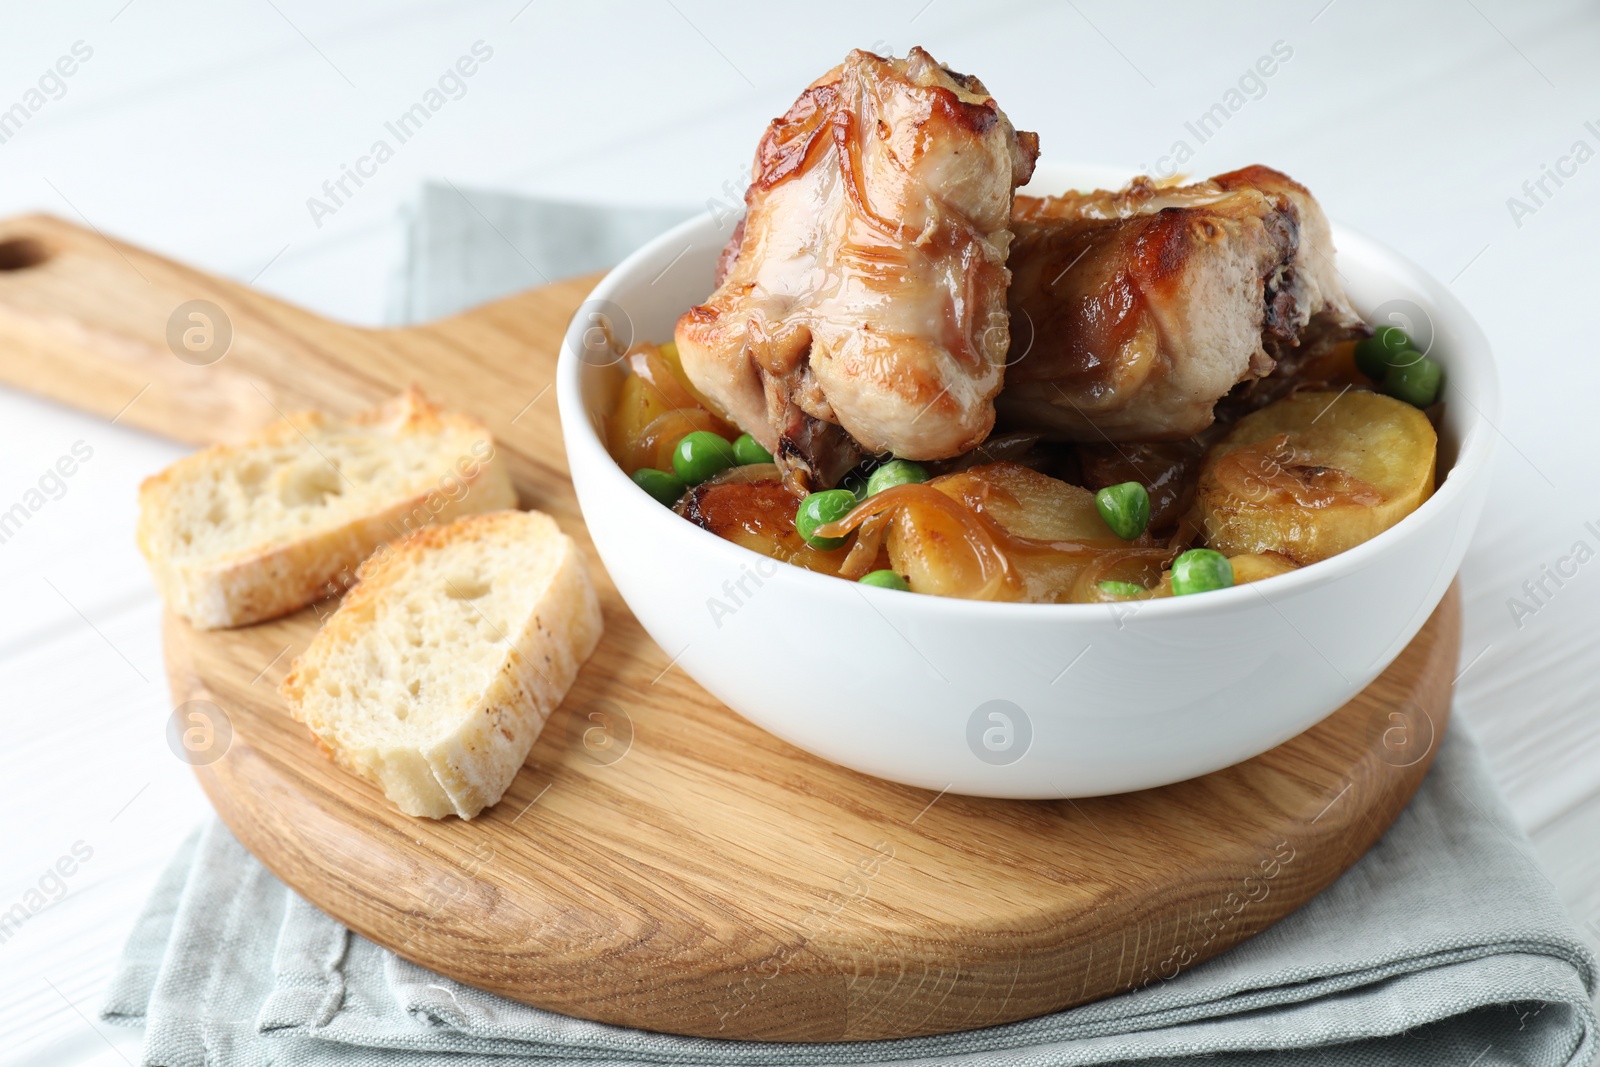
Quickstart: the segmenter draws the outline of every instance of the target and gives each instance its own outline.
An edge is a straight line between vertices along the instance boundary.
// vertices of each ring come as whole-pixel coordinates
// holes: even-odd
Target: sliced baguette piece
[[[602,633],[601,612],[580,551],[549,516],[536,512],[502,511],[428,528],[383,549],[360,568],[359,582],[293,665],[279,688],[295,718],[309,727],[319,744],[336,762],[379,785],[400,810],[413,816],[471,818],[498,801],[525,760],[550,713],[559,705]]]
[[[187,457],[141,484],[137,539],[165,603],[201,630],[240,626],[282,615],[349,587],[357,567],[382,543],[396,540],[421,527],[469,514],[515,507],[516,497],[505,465],[484,425],[471,417],[438,409],[413,388],[375,409],[344,420],[314,412],[293,414],[244,443],[213,446]]]

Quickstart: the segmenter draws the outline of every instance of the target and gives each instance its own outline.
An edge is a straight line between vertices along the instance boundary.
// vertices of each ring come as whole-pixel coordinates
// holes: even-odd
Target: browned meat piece
[[[1310,192],[1277,171],[1257,165],[1185,187],[1161,188],[1142,178],[1121,191],[1016,199],[1009,298],[1015,347],[999,403],[1002,426],[1081,441],[1146,441],[1185,438],[1210,425],[1217,401],[1238,385],[1269,373],[1276,354],[1292,349],[1312,319],[1341,328],[1360,326],[1335,272],[1330,226]]]
[[[1005,297],[1013,190],[1031,175],[1038,139],[1016,131],[977,79],[951,72],[918,47],[902,61],[857,51],[807,89],[788,112],[770,125],[756,152],[745,220],[718,269],[724,275],[709,299],[680,318],[675,335],[685,371],[699,389],[777,456],[792,487],[830,486],[867,452],[930,460],[960,454],[988,436],[1009,343]]]

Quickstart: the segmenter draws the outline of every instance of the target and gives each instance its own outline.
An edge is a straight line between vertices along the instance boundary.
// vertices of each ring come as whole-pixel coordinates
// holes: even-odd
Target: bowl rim
[[[1490,470],[1500,389],[1491,345],[1471,313],[1448,288],[1408,258],[1360,231],[1332,222],[1336,248],[1359,247],[1365,261],[1377,260],[1384,274],[1423,296],[1440,319],[1450,323],[1460,336],[1445,365],[1456,359],[1472,366],[1472,377],[1479,383],[1478,396],[1469,399],[1446,375],[1445,389],[1468,409],[1454,462],[1429,499],[1395,525],[1367,541],[1327,559],[1290,572],[1196,596],[1069,604],[986,601],[931,595],[911,597],[910,610],[1014,621],[1029,619],[1067,623],[1126,617],[1131,610],[1142,618],[1182,618],[1197,613],[1231,614],[1269,599],[1261,584],[1286,597],[1334,583],[1387,552],[1390,546],[1449,510]],[[601,491],[636,495],[644,522],[671,522],[660,528],[705,537],[708,551],[724,551],[733,562],[771,559],[693,525],[642,492],[611,457],[583,400],[582,373],[587,364],[578,356],[581,306],[564,334],[556,371],[557,400],[567,450],[579,448],[600,459],[606,484],[592,487]],[[709,208],[650,240],[609,271],[585,298],[584,307],[598,301],[616,301],[617,291],[634,282],[640,267],[666,247],[676,245],[710,225],[717,226],[716,212]],[[901,591],[865,586],[783,563],[767,581],[794,582],[821,595],[848,586],[879,604],[892,603]],[[1123,167],[1053,163],[1046,173],[1110,175],[1139,173]]]

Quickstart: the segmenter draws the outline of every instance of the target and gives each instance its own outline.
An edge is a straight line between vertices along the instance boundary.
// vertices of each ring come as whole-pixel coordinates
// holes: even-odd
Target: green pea
[[[866,486],[866,496],[870,497],[895,486],[926,482],[928,478],[927,472],[920,464],[902,459],[893,459],[872,471]]]
[[[1102,488],[1095,495],[1096,508],[1102,518],[1117,536],[1125,540],[1133,540],[1140,536],[1147,528],[1150,516],[1150,502],[1147,490],[1141,483],[1131,481]]]
[[[1363,373],[1381,385],[1389,373],[1396,368],[1410,366],[1425,358],[1422,353],[1413,349],[1404,349],[1385,354],[1380,358],[1385,362],[1363,369]]]
[[[1382,381],[1388,368],[1396,363],[1396,358],[1401,352],[1414,351],[1415,346],[1402,329],[1390,325],[1383,325],[1376,328],[1373,336],[1358,343],[1355,348],[1355,359],[1359,370],[1375,381]]]
[[[694,431],[684,436],[675,447],[672,457],[673,470],[687,485],[697,485],[737,463],[733,447],[726,439],[710,431]]]
[[[632,479],[637,485],[662,504],[670,507],[674,505],[686,490],[685,483],[673,473],[651,468],[643,468],[633,473]]]
[[[910,587],[906,579],[890,569],[883,569],[868,573],[859,579],[860,584],[903,591],[909,591]]]
[[[769,452],[754,438],[750,434],[746,433],[737,438],[733,443],[733,452],[738,465],[768,464],[774,461],[773,455]]]
[[[1105,580],[1098,583],[1099,588],[1109,595],[1121,598],[1130,598],[1145,593],[1145,588],[1135,583],[1117,580]]]
[[[834,489],[810,494],[801,501],[797,509],[795,524],[797,531],[807,543],[819,549],[830,550],[842,546],[848,539],[817,536],[815,532],[819,526],[844,518],[858,503],[856,496],[848,490]]]
[[[1442,369],[1439,364],[1425,356],[1421,356],[1414,362],[1402,365],[1391,366],[1383,379],[1381,389],[1385,393],[1419,408],[1429,407],[1437,400],[1442,382]]]
[[[1192,549],[1181,554],[1174,560],[1172,568],[1172,589],[1174,594],[1179,596],[1227,588],[1234,584],[1233,569],[1229,560],[1222,553],[1209,549]]]

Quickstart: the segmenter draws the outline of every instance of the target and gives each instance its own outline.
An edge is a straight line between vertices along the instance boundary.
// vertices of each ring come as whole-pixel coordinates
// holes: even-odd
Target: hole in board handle
[[[31,237],[16,237],[0,240],[0,272],[18,271],[38,266],[51,258],[50,250],[43,242]]]

